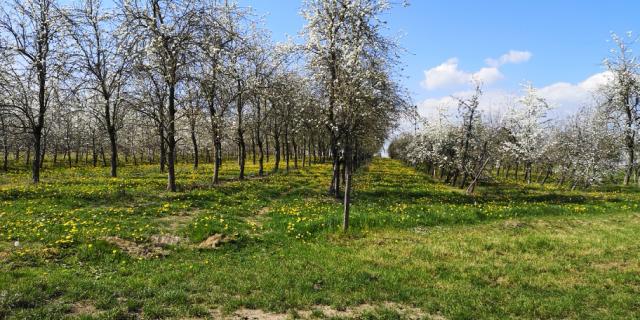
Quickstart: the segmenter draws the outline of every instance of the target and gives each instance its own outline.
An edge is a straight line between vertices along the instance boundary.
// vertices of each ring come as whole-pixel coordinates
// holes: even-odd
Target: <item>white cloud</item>
[[[480,81],[483,84],[490,84],[495,82],[504,78],[503,74],[497,68],[493,67],[483,67],[477,72],[472,75],[470,80]]]
[[[458,69],[458,58],[451,58],[441,64],[424,72],[425,78],[422,82],[422,86],[429,90],[445,87],[453,85],[458,85],[466,83],[469,79],[469,74],[466,73]]]
[[[538,88],[538,93],[547,100],[554,109],[551,114],[557,117],[562,117],[577,112],[580,108],[588,105],[594,103],[594,98],[599,88],[611,80],[611,73],[607,72],[601,72],[590,76],[586,79],[575,84],[567,82],[558,82],[544,87]],[[438,114],[439,109],[445,110],[447,114],[453,116],[457,110],[457,100],[453,97],[465,98],[473,95],[473,90],[456,92],[451,96],[429,98],[424,100],[418,104],[418,111],[421,116],[427,119],[434,119]],[[495,89],[493,90],[485,90],[480,100],[480,104],[479,108],[486,114],[497,115],[503,114],[508,108],[516,103],[521,92],[509,92],[502,90]]]
[[[456,58],[451,58],[439,65],[430,69],[424,71],[425,78],[420,84],[428,90],[432,90],[463,85],[475,81],[479,81],[484,85],[488,85],[497,82],[505,77],[498,68],[505,64],[509,64],[526,62],[531,58],[532,54],[527,51],[521,51],[511,50],[497,59],[485,59],[487,66],[482,68],[475,72],[469,72],[459,69],[459,60]]]
[[[561,114],[567,114],[578,111],[582,107],[592,104],[599,88],[611,80],[611,73],[607,72],[603,72],[592,75],[583,81],[576,84],[565,82],[558,82],[541,88],[537,91]]]
[[[468,91],[460,91],[448,96],[437,98],[429,98],[424,100],[418,104],[418,113],[423,117],[427,119],[434,119],[442,111],[443,111],[450,116],[454,116],[457,111],[458,103],[458,98],[464,99],[469,97],[475,92],[470,90]],[[516,101],[518,95],[502,90],[491,90],[483,92],[480,100],[479,109],[486,114],[499,115],[503,113]]]
[[[489,58],[485,60],[486,64],[493,67],[497,67],[501,66],[505,64],[516,64],[526,62],[532,57],[532,53],[528,51],[523,51],[511,50],[504,54],[497,59]]]
[[[493,83],[503,78],[502,74],[497,68],[491,67],[484,67],[474,73],[466,72],[458,68],[458,58],[451,58],[441,64],[424,72],[425,78],[421,83],[424,88],[431,90],[442,88],[467,84],[474,80],[480,81],[485,84]]]

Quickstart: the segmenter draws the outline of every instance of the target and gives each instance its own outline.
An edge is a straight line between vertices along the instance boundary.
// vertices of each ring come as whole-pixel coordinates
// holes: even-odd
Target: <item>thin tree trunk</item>
[[[477,182],[483,171],[490,159],[488,157],[483,163],[479,169],[478,173],[475,176],[471,183],[466,190],[467,195],[468,194],[472,194],[474,193]]]
[[[110,166],[111,166],[110,172],[110,176],[113,177],[117,177],[117,164],[118,160],[117,139],[115,127],[111,126],[108,130],[109,139],[111,152]]]
[[[258,148],[259,156],[258,162],[259,166],[258,175],[263,177],[264,173],[264,151],[262,139],[259,128],[256,132],[256,140]]]
[[[294,169],[298,169],[298,152],[299,152],[295,137],[292,140],[293,149],[294,157]]]
[[[96,167],[97,165],[97,157],[96,142],[95,133],[92,133],[92,153],[93,167]],[[54,148],[54,166],[55,164],[56,152]]]
[[[32,165],[32,179],[33,183],[39,183],[40,181],[40,153],[42,130],[42,126],[36,125],[33,135],[34,158]],[[44,115],[41,116],[44,118]]]
[[[624,182],[624,186],[629,185],[630,181],[632,175],[635,162],[635,140],[632,134],[627,133],[626,140],[627,158],[628,163],[625,171]]]
[[[256,151],[255,134],[255,128],[252,133],[251,138],[252,164],[255,165],[256,163]]]
[[[244,137],[243,118],[242,113],[243,103],[242,98],[242,94],[240,90],[241,86],[241,80],[237,80],[237,84],[239,92],[237,99],[237,126],[239,161],[239,179],[242,180],[245,178],[245,169],[246,151],[246,147]]]
[[[198,147],[195,130],[195,127],[192,127],[191,130],[191,139],[193,148],[194,156],[194,169],[198,169],[199,161],[199,154]]]
[[[541,182],[541,185],[544,186],[550,176],[552,172],[552,166],[548,166],[544,177]]]
[[[101,152],[102,164],[104,168],[107,164],[106,163],[106,158],[104,150],[104,148],[102,145],[100,149]],[[64,159],[63,160],[64,162]]]
[[[28,167],[31,163],[31,147],[29,147],[28,146],[27,151],[25,162],[25,166],[27,166]]]
[[[160,168],[160,172],[163,173],[165,172],[166,162],[167,158],[166,156],[167,150],[165,141],[164,124],[164,123],[161,119],[161,121],[158,128],[158,132],[160,140],[160,157],[159,162]]]
[[[220,167],[222,163],[222,147],[221,140],[217,134],[214,138],[214,167],[213,180],[213,184],[218,184],[219,182],[219,177]]]
[[[352,179],[351,174],[352,166],[351,149],[347,142],[344,153],[344,172],[345,186],[343,206],[343,231],[347,231],[349,227],[350,210],[351,192],[351,181]]]
[[[41,154],[40,159],[40,169],[43,169],[46,153],[48,143],[47,142],[48,138],[48,134],[46,133],[45,133],[43,138],[43,142]]]
[[[290,168],[290,148],[288,132],[288,127],[285,127],[285,138],[284,142],[285,146],[284,145],[285,156],[286,168],[286,172],[289,172]]]
[[[279,138],[279,133],[275,132],[277,133],[274,133],[274,154],[275,160],[274,167],[273,171],[276,172],[280,171],[279,170],[280,161],[281,155],[281,148]]]
[[[176,184],[175,170],[176,152],[175,123],[175,85],[171,83],[169,87],[168,120],[167,142],[168,146],[167,162],[168,174],[168,178],[167,189],[172,192],[177,191]]]
[[[265,140],[266,146],[266,162],[268,163],[270,160],[270,148],[269,144],[270,138],[269,140],[268,135]]]

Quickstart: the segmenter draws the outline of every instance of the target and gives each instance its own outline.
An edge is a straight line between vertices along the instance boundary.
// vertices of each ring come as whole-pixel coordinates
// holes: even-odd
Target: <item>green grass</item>
[[[351,231],[341,232],[341,203],[326,196],[330,166],[322,165],[240,182],[232,180],[238,170],[232,163],[223,165],[223,185],[210,187],[210,165],[195,171],[185,164],[178,168],[179,193],[165,192],[166,177],[154,166],[122,167],[119,179],[107,178],[108,168],[61,168],[45,170],[40,186],[29,185],[27,172],[0,175],[0,319],[50,319],[69,318],[98,319],[215,318],[253,309],[284,317],[356,317],[364,319],[400,319],[408,316],[402,308],[419,309],[417,316],[428,319],[529,318],[616,319],[640,318],[640,209],[640,191],[632,188],[621,189],[609,186],[587,192],[509,184],[480,187],[474,197],[430,180],[427,176],[394,160],[376,159],[356,175]],[[136,256],[107,241],[105,237],[118,237],[148,248],[154,235],[169,234],[184,239],[181,243],[164,248],[165,256]],[[233,240],[216,249],[202,250],[195,246],[213,234],[223,234]]]

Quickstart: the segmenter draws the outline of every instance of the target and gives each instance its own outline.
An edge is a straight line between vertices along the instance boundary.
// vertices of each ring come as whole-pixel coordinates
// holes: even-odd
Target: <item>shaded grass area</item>
[[[96,318],[100,319],[215,318],[220,314],[229,315],[241,308],[265,310],[295,317],[298,311],[329,305],[339,310],[363,304],[382,305],[389,301],[421,309],[423,318],[471,319],[484,318],[576,318],[612,319],[640,317],[640,245],[636,239],[640,231],[639,190],[607,188],[582,192],[532,186],[492,186],[479,188],[477,196],[466,196],[462,191],[430,181],[427,176],[392,160],[376,159],[356,176],[351,231],[345,234],[340,231],[341,204],[325,195],[330,167],[323,165],[246,181],[232,181],[238,169],[229,163],[223,166],[226,183],[213,187],[208,185],[211,168],[205,166],[196,172],[186,165],[179,168],[178,177],[182,192],[172,194],[164,191],[165,176],[153,166],[125,167],[118,179],[105,178],[108,169],[54,169],[45,172],[45,184],[31,187],[22,173],[0,177],[0,318],[21,319]],[[168,247],[169,255],[157,258],[136,257],[103,239],[111,235],[143,245],[157,234],[173,234],[186,240]],[[214,250],[196,249],[194,245],[214,234],[226,234],[235,239]],[[397,310],[383,310],[353,316],[368,319],[402,319]],[[12,246],[19,239],[20,248]]]

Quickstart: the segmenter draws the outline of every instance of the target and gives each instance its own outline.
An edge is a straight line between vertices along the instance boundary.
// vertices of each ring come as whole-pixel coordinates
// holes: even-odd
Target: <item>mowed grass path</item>
[[[209,187],[210,166],[194,171],[185,164],[178,169],[180,192],[173,194],[164,191],[165,177],[155,166],[125,167],[119,179],[106,178],[107,168],[47,169],[42,186],[30,186],[27,173],[0,175],[0,319],[128,319],[241,317],[247,314],[277,317],[355,317],[369,319],[396,319],[406,317],[445,319],[515,318],[640,319],[640,194],[637,189],[606,188],[584,192],[506,184],[480,188],[476,197],[466,196],[460,190],[429,181],[428,177],[391,159],[376,159],[358,173],[355,182],[352,228],[347,234],[340,231],[341,204],[325,195],[330,167],[323,165],[241,182],[231,181],[238,168],[225,163],[223,175],[229,181],[219,186]],[[106,239],[113,236],[149,248],[157,235],[176,236],[181,242],[162,248],[164,255],[134,255]],[[231,240],[216,249],[198,249],[197,244],[217,233]],[[358,312],[331,313],[326,310],[362,310]],[[407,316],[403,309],[420,310]]]

